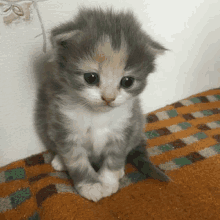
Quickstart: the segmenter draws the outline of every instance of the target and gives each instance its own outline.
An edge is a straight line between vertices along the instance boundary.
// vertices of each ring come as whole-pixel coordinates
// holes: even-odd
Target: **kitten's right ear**
[[[51,36],[51,42],[53,47],[61,46],[65,47],[68,43],[69,40],[76,41],[74,42],[79,43],[82,39],[84,35],[82,31],[78,30],[73,30],[73,31],[61,33],[62,34],[52,35]]]
[[[169,50],[167,49],[157,42],[153,41],[152,40],[148,46],[148,48],[155,56],[162,55],[167,51]]]

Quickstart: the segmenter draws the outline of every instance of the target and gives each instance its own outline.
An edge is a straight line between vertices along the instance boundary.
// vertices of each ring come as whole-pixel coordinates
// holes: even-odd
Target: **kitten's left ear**
[[[71,42],[72,45],[73,41],[76,45],[83,39],[84,35],[84,34],[82,31],[78,30],[72,30],[68,32],[56,33],[52,33],[56,31],[56,28],[51,34],[51,41],[53,48],[51,53],[51,57],[49,60],[49,62],[53,63],[52,62],[57,59],[55,59],[57,51],[60,48],[68,48],[68,46]]]
[[[51,42],[53,46],[54,47],[59,46],[63,46],[67,44],[69,40],[72,40],[76,42],[77,43],[79,43],[82,39],[84,35],[82,31],[78,30],[73,30],[69,32],[60,33],[62,34],[52,35],[51,38]]]

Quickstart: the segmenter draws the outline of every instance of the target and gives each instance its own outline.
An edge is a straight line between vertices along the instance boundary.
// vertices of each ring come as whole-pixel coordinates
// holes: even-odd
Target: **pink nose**
[[[114,98],[112,98],[101,96],[102,100],[103,100],[108,104],[116,99]]]

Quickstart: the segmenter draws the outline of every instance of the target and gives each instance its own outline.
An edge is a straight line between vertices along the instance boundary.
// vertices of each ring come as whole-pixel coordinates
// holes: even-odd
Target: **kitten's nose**
[[[110,97],[101,96],[102,100],[103,100],[108,104],[116,99],[113,97],[114,98]]]

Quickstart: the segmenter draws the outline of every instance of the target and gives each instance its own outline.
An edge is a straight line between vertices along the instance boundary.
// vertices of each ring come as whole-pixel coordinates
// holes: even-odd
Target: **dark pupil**
[[[133,83],[134,82],[134,78],[130,77],[123,77],[121,81],[121,86],[125,88],[129,88]]]
[[[99,82],[99,78],[97,74],[95,73],[85,73],[84,76],[85,81],[89,84],[97,84]]]

